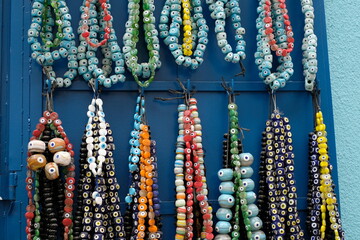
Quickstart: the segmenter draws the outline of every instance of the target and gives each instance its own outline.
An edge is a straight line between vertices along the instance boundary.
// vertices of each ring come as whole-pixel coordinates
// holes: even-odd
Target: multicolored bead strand
[[[335,187],[331,176],[331,171],[332,167],[329,161],[326,126],[323,120],[323,115],[320,110],[316,112],[316,124],[315,131],[310,134],[310,154],[311,152],[310,161],[310,169],[311,167],[310,178],[312,181],[309,185],[309,196],[308,200],[309,206],[308,225],[312,239],[330,239],[341,240],[345,239],[345,234],[342,228],[341,223],[340,214],[338,210],[338,204],[334,188]]]
[[[71,15],[69,14],[69,10],[64,0],[35,0],[33,3],[31,12],[32,22],[28,31],[28,42],[31,46],[32,53],[31,56],[36,62],[42,66],[47,75],[48,80],[56,87],[69,87],[78,73],[77,49],[75,45],[75,36],[71,24]],[[53,69],[54,61],[62,59],[60,58],[68,58],[68,68],[63,77],[58,77]],[[53,39],[53,28],[55,24],[58,28],[55,34],[55,39]],[[55,20],[53,17],[51,10],[54,10]],[[59,47],[59,49],[53,50],[51,52],[51,48]],[[38,40],[40,36],[41,41]]]
[[[155,71],[161,67],[160,56],[159,52],[160,48],[158,36],[158,31],[155,25],[156,24],[154,14],[155,9],[154,0],[129,0],[128,9],[129,17],[126,23],[126,32],[123,38],[124,45],[123,50],[126,64],[133,76],[135,80],[140,87],[148,87],[155,78]],[[137,44],[139,40],[140,23],[139,25],[140,17],[140,12],[142,12],[143,18],[143,23],[145,40],[149,54],[149,62],[138,64],[138,53]],[[149,79],[143,82],[139,80],[139,77]],[[142,11],[140,11],[140,1],[142,4]]]
[[[209,28],[203,15],[203,10],[201,4],[201,0],[166,0],[165,4],[161,13],[159,28],[160,30],[160,37],[164,39],[164,43],[168,46],[178,65],[182,65],[185,67],[191,67],[191,69],[197,69],[204,60],[203,57],[208,41],[208,34]],[[183,7],[181,3],[187,3],[193,11],[193,15],[187,11],[186,15],[186,19],[182,17],[181,11]],[[180,28],[183,23],[185,32],[184,34],[185,40],[183,44],[179,43],[180,32]],[[189,38],[189,33],[191,33],[192,39]],[[189,15],[191,19],[187,19]],[[191,22],[191,30],[189,27]],[[184,46],[184,50],[182,46]]]
[[[79,62],[78,72],[86,81],[90,81],[93,85],[95,80],[105,87],[110,87],[114,84],[125,81],[124,57],[118,44],[116,34],[112,24],[113,19],[110,12],[111,6],[108,0],[83,0],[83,4],[80,8],[81,16],[78,31],[80,42],[77,51],[77,58]],[[98,47],[101,47],[101,51],[103,55],[102,64],[101,68],[98,66],[100,61],[96,54]],[[111,76],[113,62],[115,63],[114,74]]]
[[[257,50],[255,54],[255,62],[260,72],[259,75],[272,90],[276,90],[285,86],[287,81],[290,79],[294,72],[292,60],[290,53],[294,46],[294,41],[292,29],[287,12],[286,5],[284,0],[259,0],[259,6],[257,10],[259,15],[256,21],[256,26],[258,30],[257,41]],[[274,51],[278,57],[279,66],[277,67],[276,72],[271,72],[273,65],[273,58],[272,51]]]
[[[229,116],[229,133],[225,134],[224,149],[224,162],[225,168],[218,171],[218,178],[222,181],[219,188],[221,194],[218,199],[220,207],[217,212],[216,215],[220,221],[217,222],[215,230],[219,233],[215,239],[221,240],[232,239],[267,239],[264,233],[261,229],[263,224],[258,215],[259,210],[255,203],[256,199],[256,195],[253,191],[255,186],[254,182],[251,178],[253,171],[251,165],[254,159],[250,153],[242,153],[242,143],[238,136],[239,132],[237,105],[233,103],[228,104]]]
[[[92,101],[88,108],[87,116],[89,117],[81,146],[80,163],[81,168],[80,172],[81,174],[80,185],[82,188],[79,192],[82,200],[77,212],[81,214],[75,218],[75,234],[74,239],[114,239],[125,240],[124,221],[121,215],[120,208],[120,199],[117,192],[120,188],[115,175],[115,167],[113,155],[113,151],[115,147],[110,126],[105,120],[105,114],[103,111],[103,102],[97,95]]]
[[[215,31],[218,45],[221,49],[222,53],[225,54],[225,60],[229,62],[237,63],[246,58],[245,48],[246,44],[245,39],[244,41],[245,28],[242,27],[241,22],[241,11],[239,3],[239,0],[207,0],[211,14],[211,16],[215,21]],[[236,31],[235,39],[237,42],[236,49],[234,54],[232,46],[228,43],[227,38],[227,34],[225,29],[226,23],[226,18],[231,17],[233,29]]]
[[[174,172],[176,176],[175,182],[176,188],[176,200],[175,205],[177,209],[177,219],[175,240],[181,240],[202,239],[210,240],[214,238],[213,232],[212,209],[208,201],[208,191],[206,181],[204,159],[204,152],[202,148],[202,128],[196,104],[197,102],[195,98],[191,98],[187,101],[189,105],[180,104],[178,108],[179,114],[179,135],[177,143],[176,156]]]
[[[58,234],[62,235],[64,240],[72,239],[72,209],[75,186],[75,167],[74,163],[72,145],[69,141],[56,112],[45,111],[39,121],[28,144],[28,150],[26,188],[28,192],[28,203],[25,216],[27,220],[26,232],[28,240],[50,239],[54,240],[58,239]],[[59,168],[64,171],[60,173]],[[65,182],[60,180],[64,178]]]
[[[282,117],[276,108],[271,115],[271,119],[266,122],[266,129],[263,135],[263,148],[261,160],[259,201],[260,216],[264,221],[264,230],[268,232],[268,239],[304,239],[304,234],[300,226],[300,220],[297,205],[297,196],[294,175],[294,155],[293,153],[291,128],[288,117]]]
[[[157,161],[155,153],[155,148],[156,142],[151,139],[151,135],[149,127],[146,123],[145,118],[145,99],[141,93],[137,100],[134,118],[134,130],[131,131],[131,138],[129,142],[131,146],[129,158],[129,163],[130,181],[129,192],[124,200],[128,205],[125,217],[126,223],[125,227],[127,235],[127,239],[134,240],[141,240],[145,239],[158,240],[162,239],[160,216],[160,203],[158,187]]]
[[[302,42],[303,58],[302,63],[303,61],[303,74],[305,78],[305,89],[308,91],[313,91],[314,89],[317,71],[318,71],[317,50],[317,37],[314,31],[314,20],[315,16],[314,13],[313,0],[301,0],[302,11],[305,17],[304,33],[304,37]]]

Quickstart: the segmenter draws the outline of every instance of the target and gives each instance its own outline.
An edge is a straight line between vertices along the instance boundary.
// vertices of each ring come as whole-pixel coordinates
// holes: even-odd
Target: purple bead
[[[158,210],[156,210],[154,211],[156,216],[160,216],[160,211]]]
[[[153,198],[153,203],[155,204],[159,204],[160,202],[159,198]]]
[[[158,184],[153,184],[152,187],[155,191],[156,190],[158,189]],[[157,190],[156,192],[158,192]],[[154,193],[155,195],[155,192]]]
[[[154,198],[158,197],[159,193],[158,191],[153,191],[153,196]],[[156,189],[154,187],[155,183],[153,186],[153,189]]]
[[[160,208],[160,204],[154,204],[154,208],[155,210],[159,210]]]
[[[158,183],[158,179],[156,178],[152,178],[154,184],[157,184]]]

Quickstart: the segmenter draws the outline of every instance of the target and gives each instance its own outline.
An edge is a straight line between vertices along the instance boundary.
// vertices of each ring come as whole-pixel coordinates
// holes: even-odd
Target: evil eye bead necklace
[[[58,87],[69,87],[74,79],[77,75],[78,64],[77,59],[77,49],[75,46],[75,36],[71,24],[71,16],[65,1],[57,0],[35,0],[33,3],[31,12],[32,20],[28,34],[28,42],[31,46],[32,53],[31,57],[43,67],[49,81]],[[54,62],[63,58],[68,58],[68,68],[63,77],[56,76],[53,66]],[[54,38],[53,29],[56,24],[57,30]],[[52,50],[50,49],[58,47],[58,49]],[[51,14],[53,10],[55,14]]]
[[[126,64],[138,85],[142,87],[148,87],[155,78],[155,71],[161,67],[160,56],[159,52],[160,48],[158,36],[158,30],[156,29],[154,13],[155,9],[154,0],[141,0],[142,7],[142,11],[140,9],[140,1],[136,0],[130,0],[128,6],[129,19],[126,23],[126,32],[123,37],[124,46],[123,50]],[[149,61],[139,64],[138,61],[138,53],[137,44],[139,41],[140,24],[139,24],[141,11],[142,13],[143,19],[145,40],[149,54]],[[139,77],[147,80],[143,82],[139,80]]]
[[[130,181],[129,192],[124,200],[128,205],[125,217],[126,223],[125,229],[126,229],[127,238],[132,240],[139,239],[162,239],[161,224],[159,191],[158,190],[158,184],[157,161],[155,153],[155,148],[156,142],[151,139],[151,134],[149,128],[145,120],[145,99],[141,93],[137,99],[134,117],[134,128],[131,132],[131,138],[129,142],[131,147],[129,158],[129,163]]]
[[[259,210],[255,203],[256,197],[254,190],[255,184],[251,177],[254,171],[251,167],[254,159],[250,153],[242,153],[242,145],[241,141],[238,137],[239,131],[237,105],[231,102],[228,106],[229,114],[229,133],[224,135],[226,139],[223,143],[224,145],[224,166],[226,167],[218,172],[218,176],[221,182],[219,189],[221,194],[218,199],[220,207],[217,212],[216,215],[219,220],[216,225],[215,229],[219,234],[214,238],[218,240],[235,239],[266,239],[265,233],[261,230],[262,226],[262,222],[258,215]]]
[[[257,41],[257,50],[255,54],[255,62],[260,72],[259,75],[261,79],[263,79],[265,84],[269,85],[271,89],[276,90],[280,88],[285,87],[286,83],[294,73],[292,60],[290,53],[293,49],[294,39],[292,29],[287,12],[285,1],[281,0],[259,0],[259,6],[257,10],[259,15],[256,21],[256,26],[258,30]],[[271,72],[273,65],[273,58],[272,51],[274,51],[278,57],[279,66],[277,67],[276,72]]]
[[[224,0],[226,1],[218,0],[207,0],[211,14],[211,16],[215,21],[215,30],[217,41],[218,46],[220,47],[222,52],[225,56],[225,60],[229,62],[237,63],[246,58],[245,49],[246,43],[244,39],[245,29],[241,24],[241,11],[240,6],[238,0]],[[227,38],[227,34],[225,29],[226,23],[226,18],[231,17],[233,29],[236,31],[235,39],[237,42],[236,48],[234,53],[232,46],[228,43]]]
[[[74,239],[118,239],[125,240],[124,221],[121,215],[120,208],[120,200],[118,194],[120,188],[115,175],[115,168],[113,155],[114,145],[110,126],[105,120],[105,115],[103,111],[103,102],[97,95],[92,101],[88,108],[87,116],[89,117],[83,139],[80,157],[81,174],[80,185],[82,188],[79,192],[82,202],[78,202],[77,211],[81,215],[75,218],[75,233]]]
[[[208,33],[209,29],[203,14],[203,10],[201,4],[201,0],[167,0],[161,13],[159,28],[160,30],[160,37],[164,39],[164,43],[168,46],[178,65],[182,65],[186,67],[191,67],[191,69],[197,69],[204,60],[203,57],[208,41]],[[181,24],[184,31],[183,35],[184,39],[182,44],[178,41],[181,34]],[[183,9],[183,15],[181,12]]]
[[[65,240],[72,239],[72,220],[73,192],[75,189],[75,169],[72,146],[62,126],[62,122],[58,117],[56,112],[45,111],[39,121],[28,144],[28,150],[26,188],[28,195],[28,203],[25,216],[27,220],[27,224],[26,229],[27,239],[37,240],[44,239],[57,240],[59,233]]]
[[[327,138],[326,125],[324,124],[322,111],[318,110],[316,113],[316,124],[315,131],[310,134],[310,154],[311,152],[310,161],[310,179],[314,180],[309,186],[308,201],[309,205],[308,226],[310,230],[311,237],[314,239],[330,239],[341,240],[345,239],[345,234],[342,228],[337,199],[334,190],[334,185],[331,174],[332,166],[329,161]]]
[[[263,148],[261,160],[262,160],[260,171],[261,176],[260,180],[259,203],[260,215],[265,225],[264,230],[268,232],[268,237],[276,239],[304,239],[304,234],[300,226],[300,220],[297,208],[297,196],[294,175],[294,157],[292,143],[291,127],[289,123],[289,119],[280,115],[279,111],[276,108],[271,115],[271,119],[266,122],[266,129],[263,135]]]
[[[201,121],[198,113],[196,104],[197,102],[195,98],[192,98],[187,101],[189,105],[180,104],[178,108],[179,114],[179,135],[177,141],[177,145],[174,172],[176,176],[175,180],[176,190],[176,200],[175,204],[177,211],[176,233],[175,240],[190,239],[203,239],[210,240],[214,238],[213,232],[212,209],[208,201],[208,191],[206,181],[204,158],[204,152],[202,148],[202,132]]]
[[[303,74],[305,78],[305,88],[307,91],[311,91],[314,89],[317,71],[318,71],[317,50],[317,37],[314,31],[314,20],[315,16],[314,13],[313,0],[302,0],[301,3],[303,13],[305,17],[304,33],[304,37],[302,42],[303,58],[302,63],[303,61]]]
[[[78,50],[77,58],[79,62],[79,73],[86,81],[90,81],[93,85],[95,80],[105,87],[110,87],[114,84],[125,81],[124,71],[125,72],[123,55],[117,42],[117,38],[112,23],[113,19],[110,12],[111,6],[108,0],[84,0],[82,5],[80,8],[81,16],[78,31],[80,42]],[[102,67],[99,67],[99,60],[95,54],[100,46],[103,56],[102,63]],[[114,72],[111,76],[113,61],[115,64]]]

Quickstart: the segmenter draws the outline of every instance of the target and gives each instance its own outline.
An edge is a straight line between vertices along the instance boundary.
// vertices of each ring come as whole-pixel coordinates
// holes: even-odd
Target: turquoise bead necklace
[[[253,156],[249,153],[243,153],[243,147],[238,135],[240,130],[238,117],[237,106],[234,102],[234,97],[230,90],[223,85],[230,95],[228,108],[229,114],[229,131],[223,136],[227,139],[223,142],[224,154],[224,168],[219,170],[218,175],[221,182],[219,189],[221,194],[218,199],[220,207],[217,211],[216,215],[218,219],[215,229],[218,233],[214,240],[247,239],[266,239],[265,233],[261,230],[263,222],[258,216],[259,210],[255,203],[257,195],[253,192],[255,184],[251,177],[254,171],[251,166],[254,160]]]
[[[315,16],[314,13],[313,0],[302,0],[301,3],[303,13],[305,17],[304,33],[304,37],[302,42],[303,58],[302,62],[303,64],[303,74],[305,78],[305,89],[308,91],[313,91],[314,89],[317,71],[318,71],[317,50],[317,37],[314,31],[314,20]]]
[[[255,62],[258,67],[260,77],[272,90],[276,90],[285,86],[287,81],[290,79],[294,72],[292,60],[290,53],[292,51],[294,39],[292,29],[284,0],[259,0],[259,7],[256,9],[259,15],[256,21],[256,26],[258,30],[257,41],[257,50],[255,54]],[[274,51],[278,57],[279,66],[276,68],[276,72],[271,72],[273,65],[273,58],[272,51]]]
[[[159,52],[160,48],[158,36],[158,30],[156,29],[154,13],[155,9],[154,0],[129,0],[128,9],[129,17],[126,23],[126,32],[123,37],[123,41],[124,45],[123,50],[126,64],[133,76],[135,80],[140,87],[148,87],[155,78],[155,71],[161,67],[160,56]],[[138,56],[137,43],[139,42],[140,20],[140,12],[142,12],[143,20],[143,24],[145,39],[149,53],[149,62],[138,64]],[[143,82],[139,80],[139,77],[147,80]],[[142,4],[142,9],[140,9],[140,1]]]
[[[161,14],[159,27],[160,31],[160,37],[164,39],[164,43],[168,46],[177,64],[186,67],[191,67],[193,70],[198,68],[202,64],[205,50],[208,43],[208,34],[209,28],[203,15],[203,10],[201,4],[201,0],[166,0],[165,4],[162,10]],[[182,49],[182,44],[178,41],[181,34],[180,28],[182,24],[188,26],[187,30],[184,29],[186,33],[191,35],[184,44],[194,50],[193,54],[191,49]],[[190,12],[185,13],[188,19],[184,19],[181,14],[182,6],[183,2],[183,8],[189,4],[194,14],[190,16]]]
[[[93,85],[96,80],[105,87],[110,87],[114,84],[125,81],[124,71],[125,72],[123,55],[117,42],[117,38],[112,23],[113,19],[110,12],[111,6],[108,0],[84,0],[83,4],[80,8],[81,16],[78,31],[80,42],[78,50],[77,58],[79,62],[79,73],[86,81],[90,81]],[[99,46],[104,57],[102,60],[102,67],[99,67],[99,60],[96,56],[96,52]],[[115,63],[114,74],[110,75],[112,71],[112,66],[113,62]],[[98,41],[98,37],[103,40]]]
[[[71,16],[65,1],[57,0],[35,0],[32,6],[31,14],[32,20],[28,34],[28,42],[31,46],[32,53],[31,56],[34,60],[42,66],[46,76],[53,86],[60,87],[69,87],[74,79],[77,75],[78,64],[77,59],[77,49],[75,46],[75,36],[71,24]],[[53,65],[56,60],[60,60],[62,58],[68,58],[68,68],[63,77],[58,77],[53,69]],[[56,24],[57,28],[54,39],[53,28]],[[52,9],[54,12],[55,20],[52,13],[51,14]],[[52,50],[50,49],[58,47],[58,49]],[[41,41],[38,40],[40,36]]]
[[[239,0],[207,0],[211,14],[211,16],[215,21],[215,30],[217,41],[218,46],[220,47],[222,52],[225,56],[225,60],[229,62],[237,63],[246,58],[245,49],[246,43],[244,39],[245,29],[241,24],[241,11],[239,3]],[[226,18],[231,17],[233,29],[236,31],[235,39],[237,42],[236,48],[234,53],[232,46],[228,43],[227,38],[227,34],[225,29],[226,23]]]

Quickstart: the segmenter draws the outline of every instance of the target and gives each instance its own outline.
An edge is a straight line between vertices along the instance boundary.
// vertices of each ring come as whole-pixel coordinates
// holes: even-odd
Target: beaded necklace
[[[93,85],[96,80],[105,87],[110,87],[118,82],[124,82],[125,80],[124,72],[125,72],[123,55],[117,42],[117,38],[112,23],[113,19],[110,12],[111,6],[108,0],[84,0],[83,4],[80,8],[81,16],[78,31],[80,42],[77,50],[78,50],[77,58],[79,62],[79,73],[86,81],[90,81]],[[101,51],[104,57],[102,60],[102,68],[99,67],[99,60],[96,55],[97,48],[101,46]],[[112,71],[112,66],[113,62],[115,63],[114,74],[110,75]],[[99,36],[101,40],[97,40]]]
[[[148,87],[155,78],[155,71],[161,67],[160,56],[159,52],[160,48],[158,36],[158,32],[155,25],[155,20],[154,13],[155,9],[154,0],[142,0],[142,8],[140,11],[140,1],[136,0],[130,0],[128,6],[129,19],[126,23],[126,32],[123,38],[124,45],[123,50],[126,64],[133,76],[135,80],[140,87]],[[139,25],[140,17],[140,12],[142,12],[143,18],[143,24],[145,39],[149,53],[149,62],[138,64],[138,56],[137,44],[139,40],[140,23]],[[141,82],[138,77],[140,77],[148,80]]]
[[[76,55],[78,50],[75,46],[75,36],[71,24],[71,16],[65,1],[57,0],[35,0],[33,3],[31,12],[32,22],[28,31],[28,42],[31,46],[32,53],[31,56],[34,60],[42,66],[47,75],[49,81],[58,87],[69,87],[72,81],[77,75],[78,64]],[[62,58],[68,58],[68,68],[63,77],[58,77],[53,69],[53,65],[56,60],[60,60]],[[55,24],[57,27],[57,31],[53,40],[53,28]],[[59,46],[59,49],[53,50],[51,52],[51,48],[55,48]],[[55,20],[51,11],[51,10],[54,10]],[[38,40],[40,36],[41,41]]]
[[[345,233],[342,227],[342,223],[340,217],[336,195],[334,191],[335,185],[333,182],[331,174],[332,166],[329,161],[326,126],[324,123],[323,115],[318,104],[315,113],[315,131],[310,133],[309,146],[310,147],[309,178],[308,207],[308,215],[307,222],[311,238],[320,240],[329,239],[341,240],[345,239]]]
[[[221,194],[218,199],[220,207],[216,213],[218,220],[215,229],[219,234],[214,238],[220,240],[233,239],[266,239],[265,233],[261,230],[263,222],[258,216],[259,210],[255,203],[257,195],[253,192],[255,184],[251,177],[254,171],[251,167],[254,159],[250,153],[242,153],[242,143],[238,136],[239,132],[237,105],[231,100],[228,106],[229,114],[229,131],[224,136],[226,140],[223,142],[224,156],[224,168],[219,170],[218,176],[221,182],[219,189]]]
[[[301,3],[302,9],[302,13],[303,11],[305,17],[304,36],[302,43],[303,57],[303,74],[305,78],[305,88],[307,91],[311,91],[314,89],[317,71],[318,71],[317,52],[317,37],[314,31],[314,17],[315,17],[314,13],[313,0],[302,0]]]
[[[158,188],[158,180],[156,151],[155,148],[156,142],[151,139],[151,133],[149,127],[146,123],[145,116],[145,98],[141,93],[137,99],[137,104],[135,109],[134,122],[134,130],[131,131],[131,138],[129,142],[131,146],[129,158],[129,163],[130,181],[129,192],[124,200],[128,205],[125,218],[127,239],[135,240],[136,239],[149,239],[153,240],[158,239],[162,239],[160,216],[160,202]]]
[[[215,31],[217,39],[217,43],[221,50],[224,55],[225,53],[225,60],[229,62],[237,63],[246,58],[245,49],[246,43],[243,36],[245,33],[245,28],[242,27],[241,22],[241,17],[240,15],[241,11],[240,6],[238,0],[207,0],[211,14],[211,17],[215,20]],[[232,48],[227,40],[227,36],[225,28],[226,24],[226,18],[231,17],[232,23],[233,28],[236,32],[235,40],[237,41],[236,52],[234,53]]]
[[[94,96],[91,103],[88,108],[87,116],[89,117],[84,135],[83,135],[80,153],[80,176],[78,198],[74,232],[74,239],[114,239],[125,240],[124,221],[121,215],[120,208],[120,199],[117,192],[120,188],[115,175],[115,167],[113,155],[113,151],[115,147],[110,126],[105,120],[105,114],[103,111],[103,102],[99,96]]]
[[[201,0],[166,0],[165,4],[161,13],[159,28],[160,30],[160,37],[164,39],[164,43],[168,46],[178,65],[182,65],[186,67],[191,67],[191,69],[197,69],[204,60],[203,57],[208,41],[208,32],[209,30],[202,12]],[[182,24],[184,32],[183,35],[183,44],[179,43],[179,38],[181,34],[180,28]],[[195,13],[191,16],[191,9]],[[183,15],[181,12],[183,9]]]
[[[257,50],[255,54],[255,62],[257,65],[260,72],[259,76],[263,79],[265,84],[269,85],[272,90],[276,90],[280,88],[285,87],[286,83],[294,73],[292,60],[290,53],[293,49],[294,45],[294,41],[292,29],[287,12],[286,5],[284,0],[259,0],[259,6],[257,10],[259,15],[256,21],[256,26],[258,30],[257,41]],[[273,65],[273,57],[272,52],[273,50],[278,57],[279,65],[276,72],[271,72]]]
[[[260,216],[264,221],[264,230],[267,232],[270,239],[304,239],[304,234],[300,226],[300,220],[297,208],[297,196],[294,175],[294,156],[292,142],[291,126],[287,117],[282,117],[277,108],[275,107],[270,119],[266,123],[266,128],[263,134],[263,139],[261,156],[260,179],[259,202]]]
[[[40,239],[50,239],[54,240],[58,239],[58,234],[62,235],[64,240],[72,239],[72,209],[75,186],[75,167],[74,163],[72,145],[69,141],[56,112],[46,110],[43,114],[38,123],[28,144],[28,150],[26,188],[28,195],[28,203],[25,216],[27,220],[27,224],[26,229],[27,239],[39,240]]]
[[[214,238],[213,232],[212,209],[208,200],[208,191],[206,181],[204,159],[204,152],[202,148],[202,131],[201,122],[196,104],[198,100],[191,98],[186,101],[189,105],[180,104],[178,108],[179,114],[178,123],[179,121],[179,135],[177,139],[174,171],[175,175],[176,195],[176,199],[175,204],[177,211],[176,233],[175,240],[188,239],[202,239],[210,240]]]

